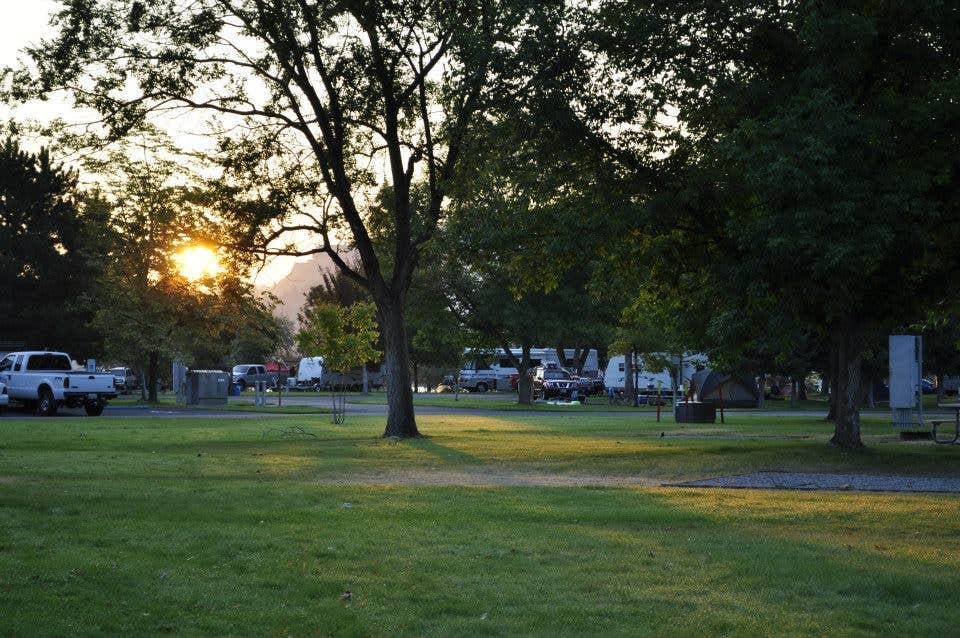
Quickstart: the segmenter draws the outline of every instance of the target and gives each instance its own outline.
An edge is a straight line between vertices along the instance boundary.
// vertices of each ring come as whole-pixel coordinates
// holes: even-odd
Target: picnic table
[[[941,440],[937,438],[937,428],[941,425],[951,421],[941,419],[939,420],[931,420],[931,424],[932,428],[931,435],[935,443],[940,444],[956,444],[960,443],[960,403],[945,403],[937,406],[940,408],[950,409],[954,411],[954,417],[953,421],[955,429],[953,438],[949,440]]]

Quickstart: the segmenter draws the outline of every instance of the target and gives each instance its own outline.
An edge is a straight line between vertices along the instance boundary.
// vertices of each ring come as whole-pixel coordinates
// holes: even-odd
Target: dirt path
[[[640,476],[621,476],[578,474],[560,474],[518,471],[514,472],[494,470],[432,470],[425,469],[394,472],[361,473],[335,477],[327,477],[320,480],[322,484],[351,485],[464,486],[518,486],[573,487],[599,486],[614,487],[637,486],[651,487],[662,485],[662,480]]]

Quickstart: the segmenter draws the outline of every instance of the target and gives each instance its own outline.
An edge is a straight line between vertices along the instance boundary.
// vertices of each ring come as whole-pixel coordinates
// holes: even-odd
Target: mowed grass
[[[956,592],[960,586],[960,498],[943,495],[618,488],[474,487],[357,484],[354,479],[408,472],[525,472],[648,477],[664,481],[755,469],[855,470],[956,476],[960,448],[894,442],[887,424],[867,421],[869,452],[852,455],[824,447],[830,430],[821,420],[736,416],[723,426],[683,427],[645,417],[421,417],[428,439],[398,442],[381,439],[382,418],[353,418],[336,427],[325,417],[266,417],[262,419],[0,419],[0,634],[9,635],[496,635],[953,635],[960,623]]]

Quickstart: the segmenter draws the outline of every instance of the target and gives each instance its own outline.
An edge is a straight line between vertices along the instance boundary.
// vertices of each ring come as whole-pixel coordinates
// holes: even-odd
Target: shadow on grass
[[[405,440],[406,444],[432,454],[443,461],[455,464],[482,464],[485,462],[475,456],[460,450],[439,444],[434,439],[426,438]]]

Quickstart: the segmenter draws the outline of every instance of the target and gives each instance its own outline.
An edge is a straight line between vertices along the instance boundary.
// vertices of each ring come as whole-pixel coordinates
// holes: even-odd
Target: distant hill
[[[326,254],[316,254],[309,261],[297,262],[289,274],[271,286],[260,289],[271,293],[280,299],[280,304],[276,310],[276,314],[286,317],[296,323],[298,314],[305,300],[307,293],[315,286],[321,283],[323,271],[331,271],[337,268]]]

